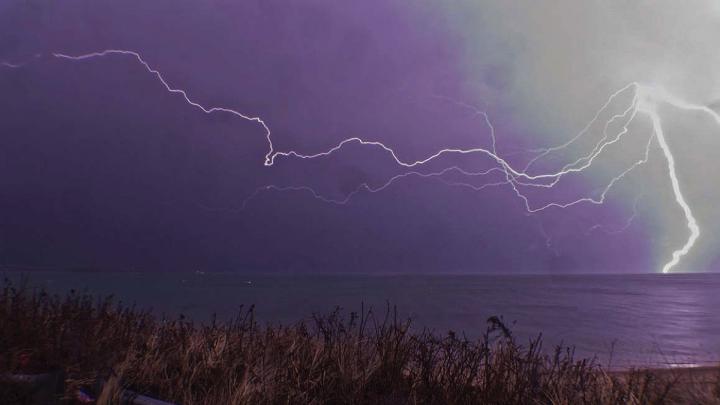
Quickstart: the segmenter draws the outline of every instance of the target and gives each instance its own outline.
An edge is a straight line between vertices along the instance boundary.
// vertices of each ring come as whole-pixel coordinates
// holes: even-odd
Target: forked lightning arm
[[[653,139],[657,141],[667,162],[668,174],[676,201],[683,211],[690,234],[683,246],[672,253],[672,258],[662,268],[663,273],[669,272],[691,249],[700,235],[700,228],[694,215],[682,192],[676,170],[675,159],[666,140],[657,106],[662,103],[681,109],[704,112],[712,117],[720,126],[720,115],[705,105],[691,103],[676,97],[662,88],[633,82],[613,93],[592,119],[577,135],[561,145],[532,151],[538,153],[521,169],[517,169],[497,153],[494,129],[487,115],[481,111],[475,111],[484,117],[492,138],[492,149],[472,148],[468,149],[450,148],[442,149],[420,160],[410,161],[401,160],[393,149],[381,142],[352,137],[344,140],[328,150],[312,154],[305,154],[294,150],[286,151],[276,151],[271,138],[271,130],[262,118],[244,114],[228,107],[207,107],[192,99],[185,90],[171,86],[160,72],[152,67],[135,51],[115,49],[110,49],[81,55],[51,54],[55,58],[73,61],[82,61],[116,55],[131,57],[143,66],[146,71],[155,76],[168,92],[180,95],[186,103],[206,114],[225,113],[259,124],[262,128],[268,144],[264,165],[273,166],[278,158],[290,157],[300,159],[313,159],[325,157],[339,151],[350,143],[379,148],[389,155],[396,165],[405,169],[415,169],[446,155],[461,154],[479,154],[485,156],[495,163],[497,167],[481,172],[468,172],[456,166],[452,166],[438,172],[426,173],[412,170],[392,177],[382,185],[374,188],[364,183],[341,199],[326,198],[308,186],[297,186],[283,187],[270,185],[259,188],[242,203],[242,210],[248,201],[263,191],[272,190],[278,191],[299,190],[309,191],[316,198],[329,203],[345,204],[360,191],[375,193],[385,189],[398,180],[410,176],[439,179],[449,185],[468,187],[477,190],[492,186],[509,185],[524,204],[527,211],[533,213],[552,208],[567,208],[581,203],[602,204],[613,186],[635,168],[647,162]],[[569,202],[553,202],[534,207],[519,187],[553,188],[566,174],[584,172],[607,147],[620,141],[628,132],[628,127],[639,112],[647,115],[652,123],[652,132],[648,138],[643,156],[609,181],[598,197],[585,197]],[[621,113],[613,116],[603,125],[603,136],[589,153],[553,172],[533,174],[529,173],[534,164],[551,153],[565,150],[587,133],[616,98],[630,90],[634,92],[631,104]],[[442,177],[449,172],[455,172],[467,177],[487,175],[494,172],[504,173],[505,180],[479,186],[468,183],[447,181]],[[608,135],[609,126],[621,118],[624,122],[622,129],[613,136]],[[11,68],[20,68],[25,65],[0,61],[0,66]]]

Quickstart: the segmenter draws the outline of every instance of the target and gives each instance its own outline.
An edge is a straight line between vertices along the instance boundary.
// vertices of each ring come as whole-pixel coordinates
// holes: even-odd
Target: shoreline
[[[371,309],[384,313],[388,302],[397,306],[400,316],[412,318],[414,332],[427,328],[442,335],[450,330],[474,340],[484,334],[486,317],[504,314],[519,342],[525,343],[542,331],[546,348],[561,344],[574,346],[578,357],[596,357],[600,364],[610,370],[637,368],[668,368],[698,363],[706,365],[720,364],[720,345],[714,336],[720,336],[720,327],[710,325],[697,331],[695,318],[712,319],[711,304],[718,302],[704,277],[689,284],[693,300],[682,299],[683,312],[674,312],[662,302],[675,303],[674,288],[664,281],[648,282],[639,277],[635,281],[612,277],[601,279],[587,288],[581,279],[534,278],[523,281],[524,277],[504,277],[498,282],[495,277],[461,278],[426,276],[401,282],[394,279],[360,276],[351,279],[335,276],[289,277],[270,275],[248,284],[245,277],[232,274],[191,274],[180,277],[175,274],[128,274],[68,273],[28,274],[26,287],[62,294],[74,289],[81,293],[112,295],[127,305],[135,305],[139,308],[152,308],[154,316],[174,318],[181,315],[196,322],[211,322],[215,313],[218,320],[232,320],[240,307],[256,304],[255,319],[262,325],[291,325],[302,320],[312,320],[313,313],[324,314],[338,306],[348,313]],[[617,298],[628,297],[628,306],[617,304]],[[309,291],[324,291],[323,298],[313,297]],[[8,274],[13,281],[22,280],[18,273]],[[556,291],[568,291],[569,296],[557,296]]]
[[[0,375],[28,375],[56,371],[62,375],[62,391],[54,395],[71,397],[80,391],[94,398],[118,396],[127,391],[172,403],[192,404],[319,403],[395,404],[428,403],[545,403],[548,397],[559,403],[627,403],[627,398],[644,398],[636,403],[720,403],[720,367],[633,368],[610,372],[592,359],[575,356],[572,345],[543,349],[542,335],[523,343],[516,339],[510,327],[497,317],[489,317],[485,334],[478,340],[469,340],[453,331],[442,334],[410,329],[411,322],[399,316],[396,309],[388,307],[386,313],[333,311],[324,315],[314,315],[305,322],[284,326],[262,325],[256,320],[253,307],[238,313],[232,321],[198,324],[182,317],[161,319],[146,310],[123,306],[107,298],[78,292],[62,296],[20,289],[8,284],[0,291],[0,340],[6,349],[0,353]],[[0,384],[0,398],[27,395],[17,384]]]

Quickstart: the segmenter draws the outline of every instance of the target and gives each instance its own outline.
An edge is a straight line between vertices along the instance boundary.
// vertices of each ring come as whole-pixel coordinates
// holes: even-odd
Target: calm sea
[[[207,320],[215,312],[221,319],[231,317],[243,305],[255,304],[257,317],[267,322],[288,324],[308,317],[315,313],[327,313],[338,306],[347,311],[359,311],[362,305],[384,312],[387,303],[397,306],[400,315],[412,317],[417,327],[427,327],[441,334],[451,330],[473,337],[484,332],[488,316],[501,315],[522,341],[542,331],[547,347],[562,342],[575,346],[578,354],[584,356],[597,355],[601,362],[614,368],[632,365],[666,366],[681,365],[702,365],[720,361],[720,274],[626,275],[415,275],[379,276],[357,275],[284,275],[82,273],[60,272],[23,272],[33,287],[43,286],[53,292],[63,292],[74,288],[100,294],[113,294],[124,302],[153,308],[155,312],[171,315],[183,314],[199,321]],[[3,273],[13,279],[20,277],[20,273]]]

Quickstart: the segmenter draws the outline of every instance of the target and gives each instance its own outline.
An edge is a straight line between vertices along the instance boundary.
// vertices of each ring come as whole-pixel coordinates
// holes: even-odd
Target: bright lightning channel
[[[613,93],[584,128],[575,136],[565,143],[553,147],[533,150],[537,154],[521,169],[517,169],[497,153],[494,129],[486,113],[478,110],[477,114],[482,115],[489,129],[493,148],[448,148],[442,149],[422,159],[411,161],[403,161],[394,150],[381,142],[355,137],[347,138],[325,151],[312,154],[304,154],[294,150],[276,152],[271,137],[271,129],[261,117],[244,114],[228,107],[207,107],[192,99],[185,90],[171,86],[160,71],[153,68],[138,52],[118,49],[110,49],[75,56],[62,53],[51,53],[54,58],[75,61],[81,61],[117,55],[133,57],[149,73],[155,76],[168,92],[180,95],[186,103],[206,114],[225,113],[259,124],[263,128],[268,145],[264,166],[273,166],[278,158],[314,159],[328,156],[351,144],[380,148],[390,156],[397,166],[407,169],[414,169],[446,155],[480,154],[489,158],[497,164],[495,168],[482,172],[468,172],[456,166],[449,167],[439,172],[425,173],[413,170],[392,177],[382,185],[374,188],[364,183],[341,199],[326,198],[308,186],[293,186],[283,187],[272,185],[259,188],[242,203],[242,208],[259,193],[269,190],[281,191],[302,190],[311,192],[315,198],[334,204],[346,204],[354,195],[363,190],[372,193],[382,191],[398,180],[410,176],[439,179],[448,185],[467,187],[477,190],[492,186],[509,185],[523,202],[528,213],[535,213],[551,208],[567,208],[581,203],[602,204],[612,187],[634,169],[648,161],[652,142],[656,140],[667,162],[667,168],[675,200],[682,209],[690,234],[683,246],[672,252],[672,257],[660,270],[666,274],[680,262],[681,258],[689,253],[700,235],[700,228],[687,201],[682,192],[676,169],[675,159],[666,140],[657,106],[662,103],[681,109],[706,113],[720,126],[720,115],[705,105],[691,103],[675,96],[660,87],[632,82]],[[629,132],[628,127],[639,113],[647,115],[652,123],[652,132],[648,138],[643,156],[610,180],[597,197],[585,197],[569,202],[553,202],[534,207],[527,196],[521,192],[520,187],[553,188],[565,175],[586,171],[608,147],[618,142]],[[603,135],[590,152],[554,172],[534,174],[528,173],[534,164],[551,153],[565,150],[589,132],[591,128],[617,97],[633,89],[633,97],[631,103],[622,113],[613,115],[603,126]],[[505,175],[505,181],[489,183],[479,186],[462,182],[449,182],[442,177],[451,170],[465,176],[480,176],[501,170]],[[624,122],[622,129],[613,136],[608,135],[609,125],[622,118]],[[19,69],[25,65],[0,61],[0,66]]]

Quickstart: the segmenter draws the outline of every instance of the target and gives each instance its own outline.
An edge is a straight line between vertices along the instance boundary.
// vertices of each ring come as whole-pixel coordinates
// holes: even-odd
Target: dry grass
[[[345,316],[339,311],[305,322],[283,327],[260,326],[254,318],[252,308],[241,312],[232,322],[199,324],[183,319],[156,319],[149,313],[115,304],[109,299],[98,299],[74,292],[62,298],[7,285],[0,293],[0,373],[31,373],[62,369],[65,373],[67,398],[80,387],[95,387],[99,380],[108,381],[101,395],[102,403],[115,403],[122,387],[164,400],[184,404],[608,404],[720,403],[720,379],[715,371],[708,371],[701,381],[692,381],[678,373],[634,370],[623,373],[607,373],[591,359],[575,359],[571,348],[560,347],[544,352],[540,337],[520,345],[498,317],[489,319],[487,332],[477,341],[450,333],[443,337],[424,331],[411,331],[409,321],[398,319],[395,312],[388,310],[381,317],[370,311]],[[5,385],[0,394],[20,403],[22,393]]]

